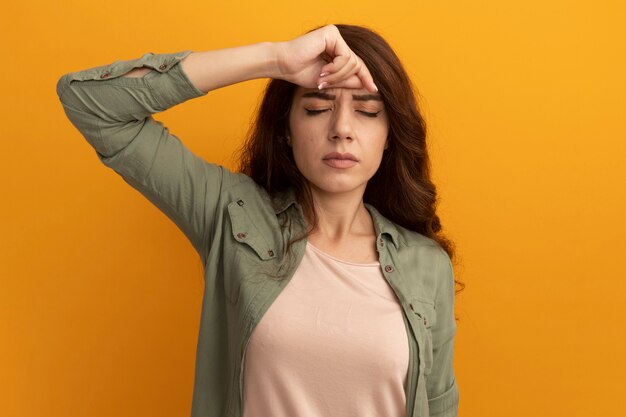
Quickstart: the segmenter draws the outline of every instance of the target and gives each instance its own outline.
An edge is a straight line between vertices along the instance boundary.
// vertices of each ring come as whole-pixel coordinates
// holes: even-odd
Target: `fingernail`
[[[328,82],[323,82],[318,85],[318,90],[321,90],[328,85]]]
[[[330,73],[328,72],[324,72],[320,74],[320,77],[323,77],[328,75]]]
[[[379,91],[377,86],[374,84],[374,87],[377,92]]]

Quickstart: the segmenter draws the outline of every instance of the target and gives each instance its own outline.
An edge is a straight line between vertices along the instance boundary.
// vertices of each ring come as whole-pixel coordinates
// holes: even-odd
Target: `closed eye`
[[[321,113],[326,111],[330,109],[325,109],[315,110],[305,109],[307,115],[311,116],[321,114]]]
[[[375,112],[358,111],[368,117],[377,117],[377,116],[380,112],[381,111]]]
[[[320,110],[305,109],[307,115],[311,116],[320,114],[326,111],[331,110],[329,109],[318,109]],[[380,112],[381,111],[375,112],[368,112],[360,110],[358,110],[358,112],[368,117],[377,117],[377,116]]]

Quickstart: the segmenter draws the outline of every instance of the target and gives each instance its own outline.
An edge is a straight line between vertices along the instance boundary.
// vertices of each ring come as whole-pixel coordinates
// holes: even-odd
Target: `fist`
[[[289,41],[276,43],[276,55],[278,74],[274,78],[282,79],[306,88],[342,87],[359,89],[363,88],[371,92],[376,92],[377,88],[368,69],[362,60],[347,45],[336,26],[328,25]]]

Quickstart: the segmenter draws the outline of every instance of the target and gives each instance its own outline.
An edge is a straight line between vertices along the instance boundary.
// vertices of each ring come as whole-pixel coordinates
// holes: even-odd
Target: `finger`
[[[323,77],[324,81],[333,82],[337,80],[340,76],[346,72],[346,66],[348,66],[347,70],[350,70],[349,66],[351,65],[350,56],[336,56],[331,62],[327,64],[322,67],[322,74],[326,74]]]
[[[318,80],[318,85],[322,82],[328,83],[328,85],[338,83],[343,78],[350,77],[354,72],[362,81],[362,87],[372,92],[377,92],[378,89],[374,82],[369,70],[361,58],[353,53],[352,52],[350,58],[342,56],[343,57],[336,57],[336,60],[322,67],[320,77]]]
[[[341,88],[360,89],[365,88],[360,78],[355,74],[351,76],[332,85],[324,86],[324,88]]]
[[[378,89],[373,80],[373,78],[369,70],[361,58],[355,55],[356,59],[357,59],[358,63],[355,70],[355,74],[360,78],[364,88],[365,88],[371,92],[377,92]]]
[[[326,51],[331,57],[342,56],[348,56],[353,53],[341,35],[340,31],[335,25],[329,25],[324,28],[326,32]]]
[[[358,63],[355,56],[353,55],[349,57],[344,56],[336,57],[332,64],[322,67],[322,73],[326,72],[329,74],[319,79],[320,82],[324,81],[330,84],[339,82],[343,79],[348,77],[355,73]]]
[[[363,61],[359,58],[358,58],[362,65],[359,65],[359,69],[356,74],[360,79],[364,87],[371,92],[378,92],[378,88],[375,84],[372,76],[369,70]]]
[[[322,73],[326,73],[330,74],[338,71],[349,59],[354,54],[342,37],[337,27],[333,25],[328,25],[322,29],[323,34],[324,32],[325,46],[324,54],[331,59],[327,60],[330,62],[323,67]]]

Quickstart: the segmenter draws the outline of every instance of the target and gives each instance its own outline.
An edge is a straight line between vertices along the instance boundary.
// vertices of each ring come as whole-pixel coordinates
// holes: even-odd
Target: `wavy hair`
[[[436,210],[438,200],[436,188],[431,179],[431,170],[426,138],[426,125],[418,106],[413,85],[401,62],[389,44],[375,31],[361,26],[337,24],[339,32],[351,50],[362,59],[372,75],[382,97],[389,121],[389,148],[384,152],[380,167],[367,184],[363,200],[373,206],[384,216],[399,225],[433,239],[445,250],[451,260],[455,259],[454,243],[442,234],[442,225]],[[307,217],[312,220],[307,234],[291,239],[287,251],[295,241],[305,238],[318,223],[309,184],[296,166],[291,149],[285,138],[289,125],[289,117],[294,93],[298,85],[279,79],[272,79],[267,85],[255,119],[240,152],[240,171],[250,177],[272,196],[288,188],[292,188]],[[460,286],[459,293],[466,285],[455,278],[455,283]]]

